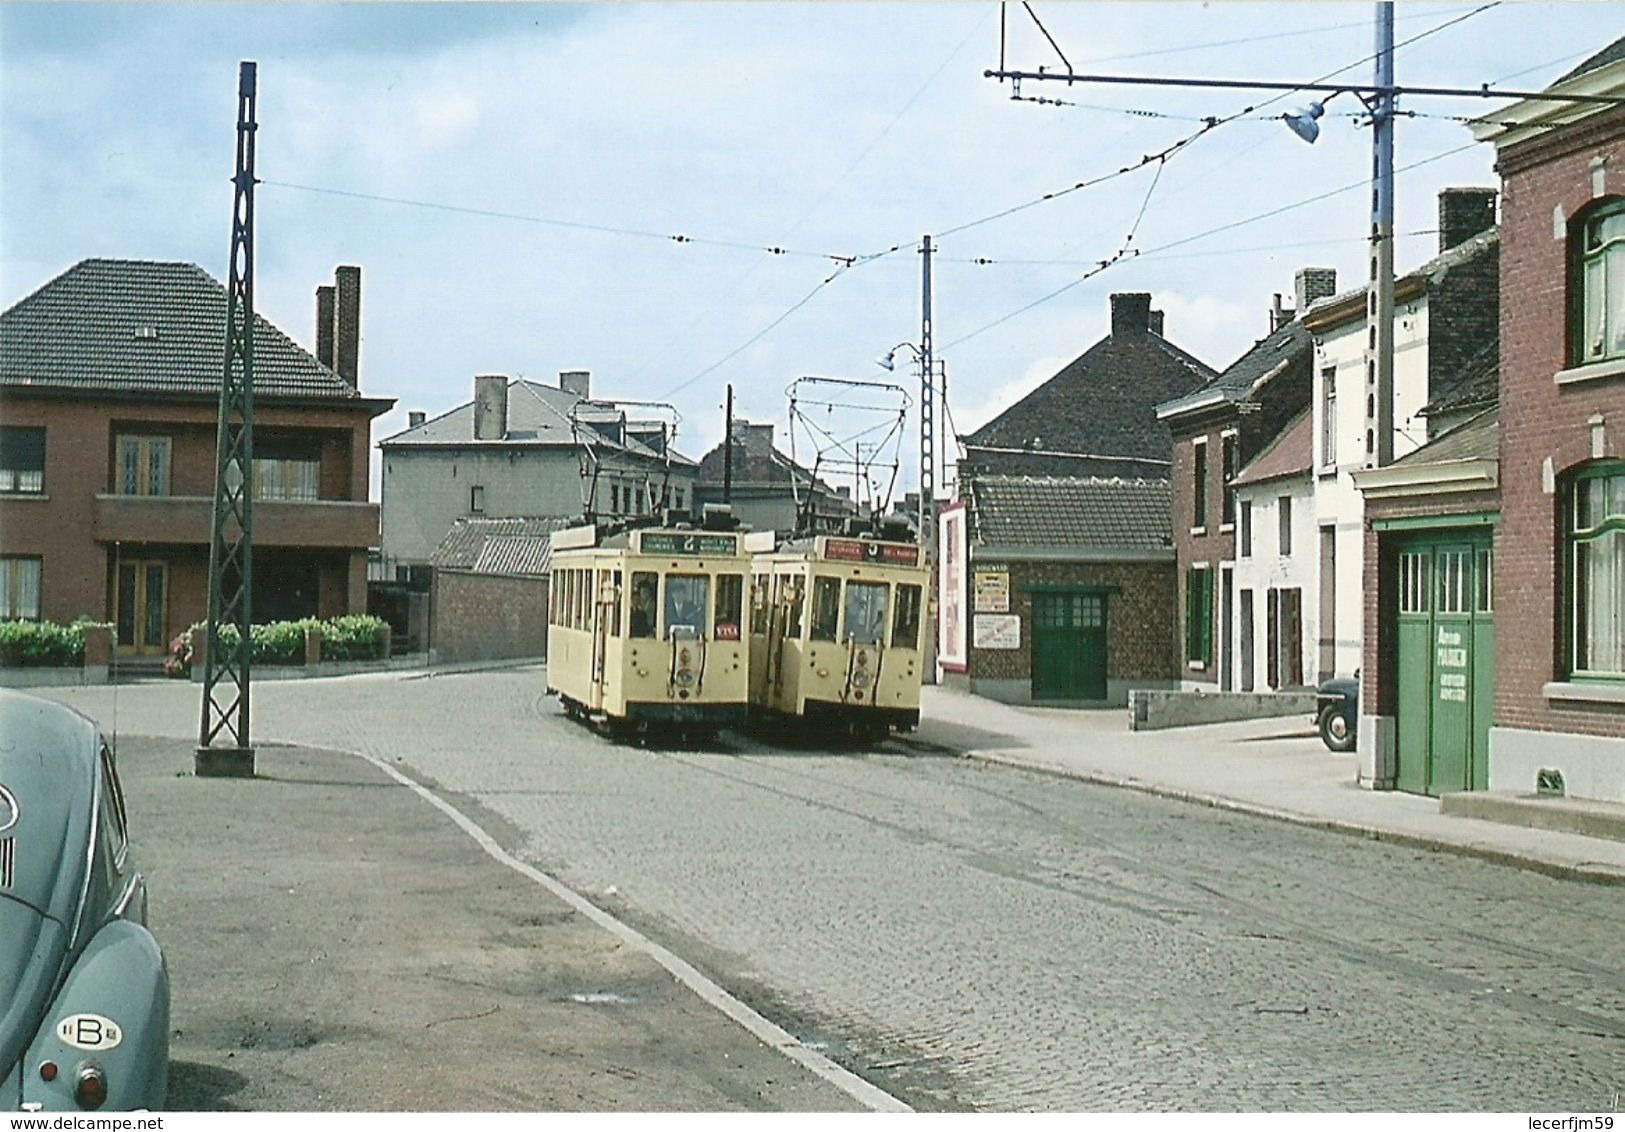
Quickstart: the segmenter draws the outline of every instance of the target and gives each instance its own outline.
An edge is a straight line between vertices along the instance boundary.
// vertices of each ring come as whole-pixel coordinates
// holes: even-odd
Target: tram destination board
[[[731,556],[737,553],[737,538],[731,535],[646,532],[640,535],[640,553],[654,555]]]
[[[910,544],[886,543],[853,539],[832,539],[825,542],[824,557],[829,561],[879,562],[897,565],[917,565],[919,561],[919,546]]]

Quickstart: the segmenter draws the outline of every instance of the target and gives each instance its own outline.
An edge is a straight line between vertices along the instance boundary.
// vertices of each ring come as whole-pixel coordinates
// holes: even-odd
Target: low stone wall
[[[0,667],[0,687],[16,689],[104,684],[109,682],[109,665],[103,664],[74,667]]]
[[[1136,689],[1129,693],[1130,729],[1138,731],[1298,715],[1308,718],[1313,716],[1318,706],[1316,692],[1194,692],[1147,690]]]

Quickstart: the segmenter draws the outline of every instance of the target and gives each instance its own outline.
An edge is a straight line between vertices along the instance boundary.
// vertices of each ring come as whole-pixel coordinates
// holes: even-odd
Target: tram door
[[[591,672],[591,701],[588,706],[599,710],[604,706],[607,665],[608,638],[619,633],[622,571],[599,570],[592,573],[595,580],[595,600],[592,631]]]

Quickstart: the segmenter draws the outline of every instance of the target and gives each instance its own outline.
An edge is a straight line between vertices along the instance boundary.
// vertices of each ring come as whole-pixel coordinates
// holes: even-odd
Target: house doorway
[[[1055,699],[1102,700],[1107,698],[1107,594],[1096,592],[1061,591],[1033,593],[1032,696],[1035,700]]]
[[[169,592],[169,574],[167,562],[158,560],[119,561],[117,566],[115,592],[116,605],[115,618],[118,651],[125,655],[159,655],[167,648],[167,611]]]

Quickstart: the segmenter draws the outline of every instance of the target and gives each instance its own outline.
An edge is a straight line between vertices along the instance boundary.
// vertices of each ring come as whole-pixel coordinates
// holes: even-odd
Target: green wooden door
[[[1106,594],[1081,592],[1042,592],[1033,594],[1032,691],[1033,699],[1069,699],[1104,700],[1107,695],[1106,634],[1107,621]]]
[[[1488,738],[1494,675],[1494,634],[1491,588],[1492,555],[1487,538],[1459,538],[1411,543],[1399,556],[1399,606],[1397,632],[1397,787],[1404,791],[1430,795],[1487,788]]]

